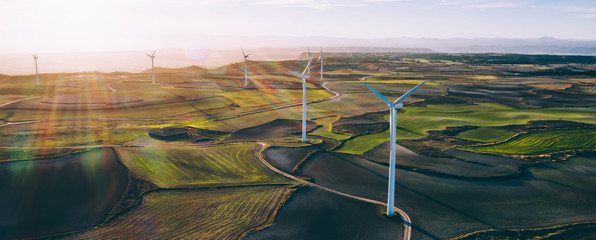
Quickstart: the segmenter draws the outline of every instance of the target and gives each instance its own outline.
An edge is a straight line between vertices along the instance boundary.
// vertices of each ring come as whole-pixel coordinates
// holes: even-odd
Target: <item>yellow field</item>
[[[475,79],[478,80],[495,80],[498,78],[494,76],[479,75],[475,75],[477,76],[470,76],[469,78]]]

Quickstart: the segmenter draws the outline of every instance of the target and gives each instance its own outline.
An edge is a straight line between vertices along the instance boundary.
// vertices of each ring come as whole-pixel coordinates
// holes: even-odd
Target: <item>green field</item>
[[[153,183],[162,188],[169,188],[242,185],[281,184],[290,183],[287,179],[266,168],[257,158],[255,154],[260,145],[256,144],[231,144],[218,146],[200,147],[150,148],[146,147],[141,149],[135,148],[118,148],[118,152],[122,161],[132,172],[136,176]]]
[[[463,147],[466,149],[482,152],[497,153],[515,155],[531,155],[547,153],[565,150],[577,149],[592,150],[596,149],[596,129],[583,129],[581,130],[561,130],[536,132],[525,134],[519,136],[502,143],[492,145]]]
[[[506,140],[512,137],[517,134],[516,132],[505,130],[493,128],[485,127],[479,127],[479,128],[468,130],[461,133],[456,136],[462,139],[483,142],[498,142]]]
[[[398,127],[408,130],[409,132],[398,130],[398,138],[405,139],[417,138],[426,135],[426,131],[431,130],[441,130],[448,127],[468,125],[473,126],[500,126],[514,124],[523,124],[532,120],[563,120],[590,123],[596,123],[596,107],[582,108],[559,108],[537,109],[517,109],[498,104],[486,103],[477,103],[479,104],[461,106],[455,105],[429,105],[425,107],[404,107],[405,113],[397,115]]]
[[[342,147],[337,150],[337,152],[348,153],[352,154],[361,155],[379,145],[389,140],[389,129],[382,132],[372,134],[359,136],[351,139],[345,142]],[[385,115],[384,118],[389,123],[389,115]]]
[[[90,145],[115,144],[122,144],[130,140],[140,136],[146,135],[146,130],[134,127],[125,127],[119,126],[116,122],[108,123],[104,121],[90,121],[72,121],[42,122],[30,124],[25,127],[18,125],[7,126],[0,129],[0,141],[4,143],[3,146],[18,147],[38,147],[42,148],[75,146]]]
[[[311,135],[321,136],[324,137],[339,140],[344,140],[349,138],[351,136],[343,134],[339,134],[332,132],[331,128],[331,124],[339,117],[335,116],[329,116],[331,117],[327,117],[315,119],[313,121],[321,125],[322,126],[318,128],[310,133],[308,134]]]
[[[453,127],[466,125],[475,126],[497,126],[513,124],[523,124],[533,120],[564,120],[588,123],[596,123],[596,108],[592,107],[588,108],[560,108],[538,109],[517,109],[497,104],[487,103],[479,103],[474,105],[466,105],[462,106],[454,105],[429,105],[425,107],[404,107],[405,113],[397,113],[397,139],[411,139],[420,138],[426,136],[426,131],[431,130],[441,130],[447,127]],[[388,130],[384,132],[368,135],[359,136],[349,140],[337,151],[348,153],[357,154],[361,154],[388,140],[389,135]],[[384,118],[388,121],[388,115]]]
[[[360,155],[389,140],[389,130],[373,134],[360,136],[355,138],[348,141],[339,149],[336,151],[339,152]]]
[[[267,74],[260,74],[260,73],[257,75],[253,75],[249,77],[250,80],[259,81],[269,81],[296,82],[300,82],[301,80],[300,78],[292,75],[293,76],[284,76],[280,74],[275,75]]]
[[[62,119],[87,118],[130,118],[134,119],[147,118],[159,118],[172,117],[192,112],[197,111],[196,104],[206,104],[199,101],[198,99],[197,103],[191,102],[168,103],[156,105],[132,107],[113,109],[83,109],[76,111],[48,110],[40,110],[4,109],[0,110],[0,118],[10,121],[25,121],[29,120]],[[214,107],[223,107],[222,104],[218,103]],[[205,105],[200,105],[206,109],[212,107]],[[211,103],[214,101],[210,100],[207,102]]]
[[[120,216],[113,219],[106,224],[78,235],[68,237],[75,239],[239,239],[245,234],[252,230],[264,227],[272,222],[276,212],[280,205],[288,196],[287,191],[288,187],[266,186],[264,187],[250,187],[228,188],[213,190],[187,191],[160,191],[151,193],[143,197],[143,204]]]
[[[252,114],[237,116],[239,117],[232,117],[222,118],[219,120],[209,124],[219,124],[218,128],[210,128],[210,126],[204,126],[206,128],[214,130],[227,131],[231,132],[250,127],[261,125],[276,119],[291,119],[300,120],[302,116],[302,106],[300,104],[296,106],[261,112]],[[328,116],[332,113],[323,109],[316,108],[309,104],[307,107],[307,115],[308,119],[320,118]]]
[[[263,106],[263,105],[268,106],[277,104],[301,102],[302,96],[302,89],[253,89],[249,90],[226,92],[218,94],[229,99],[240,107]],[[322,99],[333,96],[333,95],[326,90],[314,89],[307,89],[307,100],[312,101]]]

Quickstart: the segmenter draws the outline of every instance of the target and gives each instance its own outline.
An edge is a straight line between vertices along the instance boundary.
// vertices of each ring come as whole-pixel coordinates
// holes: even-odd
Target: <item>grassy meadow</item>
[[[472,105],[430,105],[423,107],[404,107],[405,113],[397,113],[397,139],[414,139],[426,136],[426,131],[433,130],[440,130],[445,128],[465,125],[472,126],[500,126],[512,124],[523,124],[529,121],[538,120],[564,120],[588,123],[596,123],[596,108],[563,108],[541,109],[517,109],[497,104],[487,103],[480,103]],[[389,135],[389,129],[385,132],[355,137],[347,141],[338,151],[341,152],[355,154],[361,154],[386,141]],[[477,130],[474,134],[476,140],[482,139],[484,141],[489,142],[497,140],[504,136],[494,130]],[[490,148],[485,148],[480,147],[476,150],[482,151]],[[384,118],[388,121],[388,115]],[[514,154],[512,149],[509,153]]]
[[[162,188],[202,187],[217,186],[229,186],[275,184],[286,184],[290,181],[270,170],[260,163],[255,154],[260,145],[252,143],[242,143],[218,146],[159,148],[118,148],[118,152],[121,159],[134,175],[151,182]]]
[[[344,134],[340,134],[332,132],[332,128],[331,124],[339,118],[336,116],[329,116],[331,117],[326,117],[315,119],[312,120],[321,126],[320,127],[311,132],[310,135],[320,136],[338,140],[344,140],[349,138],[351,136]]]
[[[596,129],[580,130],[560,130],[540,132],[534,132],[518,136],[505,142],[492,145],[476,146],[465,147],[465,149],[469,149],[474,151],[514,155],[531,155],[547,153],[574,149],[583,150],[596,150]]]

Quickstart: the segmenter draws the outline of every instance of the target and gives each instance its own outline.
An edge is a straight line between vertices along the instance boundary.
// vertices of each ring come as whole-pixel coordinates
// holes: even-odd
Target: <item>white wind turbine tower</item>
[[[403,101],[405,100],[414,92],[427,81],[424,81],[404,94],[392,103],[384,96],[369,86],[365,83],[363,83],[366,87],[372,91],[378,97],[389,106],[390,110],[390,158],[389,171],[388,190],[387,211],[387,215],[391,216],[394,215],[394,206],[395,184],[395,175],[396,153],[396,113],[398,109],[403,107]]]
[[[249,57],[250,53],[249,54],[245,54],[245,52],[241,49],[243,54],[244,60],[244,76],[245,74],[244,79],[245,81],[244,86],[247,86],[247,75],[248,77],[247,68],[247,63],[248,55]]]
[[[311,57],[310,49],[308,46],[307,53],[307,59],[309,59],[310,61]],[[310,68],[308,68],[307,76],[308,74],[310,77]]]
[[[300,77],[301,77],[302,81],[303,90],[302,113],[302,142],[306,142],[306,79],[311,77],[310,76],[307,72],[307,69],[309,69],[313,59],[309,59],[308,63],[305,69],[304,69],[302,73],[292,72],[294,74]]]
[[[39,84],[38,69],[38,64],[37,62],[38,58],[37,53],[35,54],[33,54],[33,58],[35,63],[36,77],[36,86],[40,85]]]
[[[154,65],[154,61],[156,49],[151,55],[147,54],[146,55],[151,58],[152,66],[152,74],[153,86],[155,83],[155,78]]]
[[[320,56],[319,58],[321,63],[320,76],[320,81],[323,81],[323,52],[321,47],[320,52]]]

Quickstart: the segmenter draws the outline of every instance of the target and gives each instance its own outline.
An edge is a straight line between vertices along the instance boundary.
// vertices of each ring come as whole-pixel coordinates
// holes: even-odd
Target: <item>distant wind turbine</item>
[[[154,61],[156,49],[151,55],[147,54],[146,55],[151,58],[152,66],[152,74],[153,86],[155,83],[155,78],[154,65]]]
[[[320,80],[323,81],[323,54],[322,49],[321,47],[320,54],[320,55],[318,59],[317,60],[318,63],[320,60],[321,65],[320,72]]]
[[[311,56],[310,49],[308,46],[307,53],[307,59],[311,59]],[[308,68],[307,76],[308,74],[310,77],[310,68]]]
[[[294,74],[300,77],[301,77],[302,81],[303,90],[302,113],[302,142],[306,142],[306,91],[306,79],[311,77],[310,76],[307,72],[307,69],[309,69],[313,59],[311,58],[310,58],[306,67],[303,71],[302,73],[295,72],[291,72]]]
[[[33,58],[35,63],[36,77],[36,86],[40,85],[39,84],[38,69],[38,64],[37,62],[38,58],[37,53],[35,54],[33,54]]]
[[[378,97],[389,106],[390,110],[390,156],[388,188],[387,215],[391,216],[394,215],[395,176],[396,152],[396,113],[398,109],[403,107],[403,101],[407,99],[407,98],[427,81],[424,81],[404,94],[392,103],[387,98],[377,91],[369,86],[365,83],[362,83]]]
[[[246,53],[242,50],[244,49],[241,49],[243,54],[244,60],[244,71],[245,75],[244,79],[245,81],[244,86],[247,86],[247,75],[248,77],[247,68],[247,60],[250,54],[251,53],[245,54]]]

